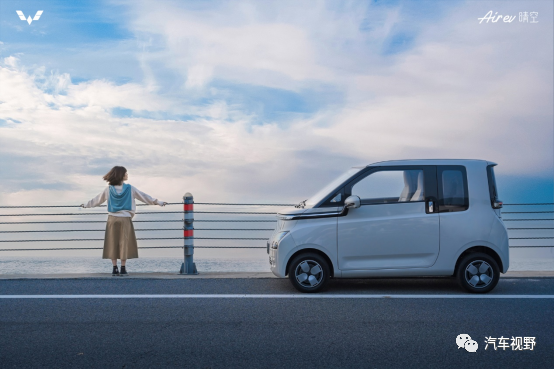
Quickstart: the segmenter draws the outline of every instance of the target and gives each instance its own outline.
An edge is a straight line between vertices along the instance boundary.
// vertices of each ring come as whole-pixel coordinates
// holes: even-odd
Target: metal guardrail
[[[275,223],[277,220],[257,219],[194,219],[194,214],[227,214],[235,216],[249,215],[264,216],[275,215],[275,212],[239,211],[194,211],[194,205],[213,206],[293,206],[296,204],[239,203],[217,203],[201,202],[195,203],[191,194],[187,193],[181,203],[170,203],[166,205],[183,205],[183,211],[142,211],[135,214],[183,214],[183,220],[165,219],[136,220],[132,223],[166,223],[183,222],[183,228],[140,228],[135,230],[139,232],[150,231],[170,232],[183,231],[183,236],[175,237],[149,237],[137,238],[137,240],[184,240],[184,246],[141,246],[140,249],[161,249],[184,248],[184,261],[180,272],[184,274],[193,274],[197,272],[193,260],[194,248],[219,249],[266,249],[266,246],[244,246],[230,245],[226,246],[212,245],[194,245],[194,240],[245,240],[252,241],[267,240],[269,237],[194,237],[194,231],[267,232],[274,228],[193,228],[194,222],[227,223]],[[0,222],[1,225],[71,224],[105,223],[105,220],[61,220],[59,221],[10,221]],[[51,233],[89,232],[104,232],[104,229],[71,229],[49,230],[34,230],[0,230],[0,234],[28,234]],[[68,239],[21,239],[0,240],[0,243],[62,242],[103,241],[103,238],[70,238]],[[105,213],[38,213],[40,214],[26,213],[20,214],[11,213],[7,214],[0,214],[0,221],[2,217],[63,216],[82,216],[105,215]],[[57,250],[85,250],[102,249],[102,247],[58,247],[54,248],[0,248],[0,251],[34,251]],[[79,206],[71,205],[39,205],[35,206],[0,206],[0,209],[80,208]],[[554,227],[548,227],[536,226],[532,227],[517,226],[508,228],[509,231],[531,231],[552,230]],[[511,215],[552,214],[554,210],[541,210],[537,211],[508,211],[502,213]],[[505,222],[554,221],[554,218],[535,218],[516,218],[504,219]],[[541,240],[554,239],[550,236],[531,236],[527,237],[510,237],[510,240]],[[553,206],[554,203],[511,203],[504,206]],[[550,248],[554,245],[510,245],[510,248]],[[146,204],[137,204],[137,206],[150,206]]]
[[[209,203],[195,202],[196,205],[207,205],[230,206],[289,206],[294,206],[298,204],[273,204],[251,203]],[[2,208],[74,208],[80,206],[72,205],[31,205],[29,206],[0,206],[0,210]],[[181,205],[184,203],[180,202],[181,203],[167,203],[167,205]],[[136,204],[136,206],[151,206],[148,204]],[[107,205],[100,205],[97,207],[107,207]]]
[[[276,212],[258,211],[194,211],[194,205],[239,206],[293,206],[294,204],[227,203],[194,203],[192,195],[188,192],[181,203],[170,203],[166,205],[183,205],[183,211],[138,211],[136,215],[167,215],[182,214],[184,219],[162,219],[136,220],[132,223],[158,223],[163,222],[172,223],[179,222],[183,223],[183,228],[140,228],[135,230],[139,232],[151,231],[168,232],[183,231],[182,236],[174,237],[140,237],[136,240],[184,240],[183,246],[141,246],[140,249],[163,249],[180,248],[184,249],[184,261],[181,267],[181,274],[197,274],[196,267],[193,261],[194,248],[219,249],[266,249],[266,247],[241,245],[194,245],[194,240],[265,241],[269,237],[234,237],[230,235],[226,237],[200,237],[194,236],[194,231],[221,232],[225,231],[238,232],[264,232],[273,231],[273,228],[237,227],[228,228],[214,227],[193,228],[193,222],[218,223],[249,223],[253,224],[270,223],[276,223],[276,220],[260,219],[194,219],[194,213],[207,215],[224,214],[232,217],[252,216],[274,216]],[[0,225],[9,226],[20,225],[25,226],[67,224],[84,224],[105,223],[105,220],[62,220],[58,221],[46,220],[38,220],[36,221],[1,221]],[[31,235],[41,234],[64,233],[104,232],[104,229],[32,229],[18,230],[13,228],[8,230],[0,230],[0,234],[27,234]],[[51,217],[56,216],[69,217],[105,215],[105,213],[66,212],[40,213],[9,213],[0,214],[0,221],[9,217]],[[35,238],[33,239],[10,239],[0,240],[0,243],[8,243],[64,242],[103,241],[103,238],[65,238],[59,239]],[[95,250],[100,249],[104,247],[50,247],[38,248],[0,248],[0,251],[40,251],[63,250]],[[71,205],[37,205],[35,206],[0,206],[0,209],[44,209],[79,208],[79,206]],[[139,206],[150,206],[147,204],[135,204]],[[101,205],[104,209],[107,205]]]

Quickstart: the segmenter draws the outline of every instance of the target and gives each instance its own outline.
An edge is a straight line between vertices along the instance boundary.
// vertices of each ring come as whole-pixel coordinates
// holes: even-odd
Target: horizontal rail
[[[104,220],[100,221],[46,221],[14,222],[0,222],[0,224],[59,224],[66,223],[64,224],[71,223],[101,223],[105,224],[107,222]],[[196,222],[276,222],[276,220],[193,220]],[[183,219],[179,220],[133,220],[133,223],[144,222],[177,222],[182,223]]]
[[[0,216],[6,217],[29,216],[61,216],[100,215],[110,215],[106,213],[62,213],[40,214],[24,213],[26,214],[0,214]],[[260,215],[275,215],[278,213],[270,212],[246,212],[210,211],[194,211],[194,213],[205,214],[237,214]],[[138,212],[134,214],[183,214],[183,211],[155,211],[151,212]],[[554,211],[539,211],[535,212],[504,212],[501,214],[547,214],[554,213]],[[541,220],[546,220],[544,219],[538,219]]]
[[[8,217],[27,216],[68,216],[91,215],[110,215],[107,213],[88,213],[85,212],[81,213],[65,213],[35,214],[31,213],[17,214],[0,214],[0,216]],[[244,212],[236,211],[238,212],[230,211],[194,211],[194,213],[207,214],[255,214],[271,215],[275,215],[278,213],[270,212]],[[138,212],[134,214],[183,214],[183,211],[154,211],[150,212]],[[502,214],[547,214],[554,213],[554,211],[537,211],[533,212],[502,212]]]
[[[32,230],[10,231],[0,231],[0,233],[47,233],[52,232],[56,233],[59,232],[105,232],[105,229],[82,229],[70,230],[66,229],[64,230]],[[260,228],[256,229],[250,228],[194,228],[195,231],[274,231],[274,228]],[[135,229],[135,231],[182,231],[184,228],[150,228],[148,229]],[[542,228],[532,227],[530,228],[506,228],[509,230],[553,230],[554,227],[546,227]]]
[[[0,231],[0,235],[2,233],[45,233],[74,232],[105,232],[105,229],[66,229],[62,230],[32,230],[10,231]],[[274,231],[274,228],[260,228],[256,229],[250,228],[194,228],[195,231]],[[135,231],[182,231],[184,228],[149,228],[147,229],[135,229]],[[531,228],[506,228],[509,230],[550,230],[554,229],[554,227],[550,227],[540,228],[533,227]]]
[[[50,251],[73,250],[102,250],[104,247],[80,247],[78,248],[43,248],[21,249],[0,249],[0,251]],[[266,247],[248,246],[194,246],[194,248],[218,248],[241,249],[266,249]],[[137,247],[140,249],[154,249],[183,248],[183,246],[154,246],[150,247]]]
[[[31,205],[27,206],[0,206],[0,208],[6,208],[10,209],[19,208],[81,208],[81,205]],[[150,204],[138,203],[140,204],[136,204],[136,206],[155,206]],[[182,201],[181,203],[166,203],[166,205],[177,205],[175,204],[183,205]],[[97,205],[99,206],[94,206],[97,207],[107,207],[107,205]]]
[[[522,211],[520,212],[502,212],[502,214],[531,214],[548,213],[554,213],[554,211]]]
[[[228,206],[295,206],[298,204],[273,204],[253,203],[210,203],[194,202],[195,205],[207,205]]]
[[[55,242],[78,241],[104,241],[104,237],[100,239],[47,239],[25,240],[0,240],[0,242]],[[262,238],[254,238],[232,237],[194,237],[194,239],[199,239],[222,240],[268,240],[268,237]],[[136,240],[163,240],[176,239],[183,240],[183,237],[163,237],[161,238],[136,238]]]
[[[550,205],[554,205],[554,203],[510,203],[505,203],[502,205],[507,206],[541,206]]]
[[[39,221],[17,222],[0,222],[0,226],[2,224],[60,224],[83,223],[101,223],[105,224],[106,223],[105,219],[100,221]],[[275,222],[278,220],[231,220],[227,219],[217,220],[199,220],[195,219],[194,222],[248,222],[252,223],[257,222]],[[503,221],[554,221],[554,218],[547,218],[545,219],[503,219]],[[181,223],[184,221],[182,220],[133,220],[133,223],[146,222],[177,222]]]
[[[509,230],[545,230],[554,229],[554,227],[548,227],[544,228],[506,228]]]
[[[294,204],[278,203],[221,203],[199,202],[194,202],[195,205],[225,206],[295,206],[299,203]],[[80,205],[21,205],[23,206],[16,205],[11,206],[0,206],[0,208],[12,209],[21,208],[80,208]],[[543,206],[554,205],[554,203],[504,203],[503,206]],[[173,203],[166,203],[166,205],[183,205],[183,202],[175,202]],[[140,203],[135,206],[155,206],[148,204]],[[100,205],[96,207],[107,207],[107,205]]]
[[[230,206],[295,206],[298,204],[273,204],[251,203],[196,203],[195,201],[194,205],[207,205]],[[29,205],[27,206],[0,206],[0,208],[14,209],[19,208],[81,208],[81,205]],[[179,202],[177,203],[166,203],[166,205],[183,205],[183,202]],[[155,205],[140,203],[135,206],[153,206]],[[107,205],[99,205],[95,207],[107,207]]]
[[[62,213],[40,214],[34,214],[30,213],[20,214],[0,214],[0,216],[14,216],[12,217],[21,216],[68,216],[91,215],[107,215],[107,213],[87,213]],[[221,211],[223,212],[201,211],[194,211],[194,213],[215,214],[258,214],[273,215],[278,214],[271,212],[229,212]],[[177,213],[179,214],[183,214],[183,211],[155,211],[151,212],[138,212],[134,214],[173,214]]]
[[[104,238],[99,238],[95,239],[46,239],[24,240],[0,240],[0,242],[53,242],[57,242],[78,241],[104,241]],[[161,238],[136,238],[136,240],[158,240],[177,239],[181,240],[184,238],[182,237],[165,237]]]
[[[554,239],[554,237],[512,237],[508,239],[515,240],[521,240],[538,239]]]
[[[54,242],[77,241],[104,241],[104,237],[99,239],[46,239],[24,240],[0,240],[0,242]],[[257,238],[253,237],[194,237],[194,239],[224,240],[268,240],[268,237]],[[525,240],[548,239],[554,239],[554,237],[514,237],[508,239],[513,240]],[[155,240],[178,239],[183,239],[183,237],[163,237],[161,238],[136,238],[136,240]]]
[[[102,250],[104,247],[80,247],[76,248],[37,248],[15,249],[0,249],[0,252],[5,251],[50,251],[73,250]],[[194,246],[194,248],[203,248],[236,249],[267,249],[267,247],[251,246]],[[528,246],[509,246],[509,248],[554,248],[554,245],[530,245]],[[154,246],[150,247],[137,247],[140,249],[146,249],[179,248],[183,249],[183,246]]]
[[[554,221],[554,219],[552,218],[548,218],[544,219],[503,219],[503,221]]]
[[[97,221],[40,221],[18,222],[0,222],[0,224],[58,224],[81,223],[99,223],[106,224],[106,220],[101,220]],[[133,223],[142,222],[177,222],[181,223],[183,222],[182,218],[181,220],[133,220]]]
[[[105,232],[105,229],[80,229],[78,230],[33,230],[11,231],[0,231],[0,233],[37,233],[60,232]],[[265,229],[256,229],[234,228],[194,228],[195,231],[201,230],[202,231],[208,230],[211,231],[273,231],[273,228]],[[152,229],[135,229],[135,231],[183,231],[183,228],[154,228]]]
[[[526,245],[524,246],[509,246],[509,248],[554,248],[554,245]]]
[[[225,206],[296,206],[297,204],[260,203],[221,203],[199,202],[194,202],[195,205]],[[0,208],[12,209],[23,208],[80,208],[80,205],[25,205],[21,206],[15,205],[13,206],[0,206]],[[543,206],[554,205],[554,203],[504,203],[503,206]],[[177,202],[175,203],[166,203],[166,205],[183,205],[183,202]],[[148,204],[140,203],[135,206],[155,206]],[[100,205],[96,207],[107,207],[107,205]]]
[[[195,219],[194,222],[274,222],[274,223],[278,221],[276,220],[199,220]]]
[[[194,246],[194,248],[219,248],[240,249],[238,248],[243,249],[267,249],[267,247],[261,247],[255,246],[251,247],[243,246]]]

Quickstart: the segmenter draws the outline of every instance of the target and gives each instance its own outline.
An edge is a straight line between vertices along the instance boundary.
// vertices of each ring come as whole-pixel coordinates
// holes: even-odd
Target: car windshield
[[[364,168],[362,167],[354,167],[356,168],[351,168],[347,171],[339,176],[328,184],[314,195],[305,201],[305,205],[310,207],[314,206],[330,194],[330,192],[336,189],[339,185],[358,172]]]

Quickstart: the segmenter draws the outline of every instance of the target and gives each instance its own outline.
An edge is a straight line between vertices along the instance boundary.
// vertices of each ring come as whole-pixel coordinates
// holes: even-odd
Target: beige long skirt
[[[134,227],[130,217],[119,217],[109,215],[107,220],[103,253],[103,259],[119,259],[123,260],[135,258],[138,258],[138,250],[136,237]]]

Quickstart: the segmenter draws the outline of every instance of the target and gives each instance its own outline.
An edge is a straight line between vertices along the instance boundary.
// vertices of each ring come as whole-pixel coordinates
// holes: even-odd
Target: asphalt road
[[[328,367],[339,368],[452,367],[462,365],[466,367],[533,368],[552,368],[554,360],[554,299],[453,299],[440,296],[463,294],[452,279],[374,279],[333,281],[326,294],[436,294],[438,298],[313,299],[265,298],[99,299],[0,299],[0,367],[5,368],[88,368],[147,368],[174,367],[207,368],[313,368]],[[150,280],[115,278],[111,280],[76,279],[56,280],[0,280],[0,295],[76,294],[296,294],[286,279],[224,279]],[[504,278],[490,295],[548,295],[554,293],[554,278]],[[502,337],[535,337],[535,350],[485,349],[485,337]],[[468,334],[480,345],[476,353],[457,348],[456,335]]]

